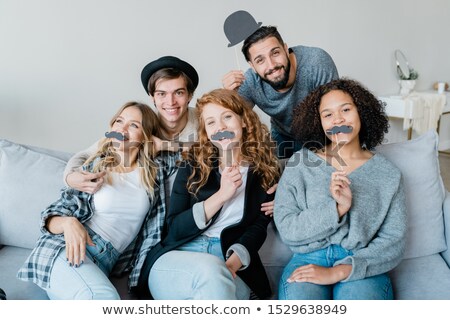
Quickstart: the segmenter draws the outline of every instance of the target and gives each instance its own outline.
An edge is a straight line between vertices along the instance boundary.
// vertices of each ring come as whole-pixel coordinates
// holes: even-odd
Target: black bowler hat
[[[172,56],[164,56],[147,64],[143,69],[141,73],[141,80],[145,90],[148,95],[148,83],[151,76],[156,72],[161,69],[166,68],[173,68],[178,69],[185,73],[189,77],[192,82],[195,90],[198,84],[199,80],[198,75],[194,67],[188,63],[176,57]]]
[[[235,45],[244,40],[255,32],[261,26],[262,22],[257,23],[251,14],[246,11],[241,10],[233,13],[229,15],[226,19],[224,23],[224,32],[229,41],[228,47],[231,47]]]

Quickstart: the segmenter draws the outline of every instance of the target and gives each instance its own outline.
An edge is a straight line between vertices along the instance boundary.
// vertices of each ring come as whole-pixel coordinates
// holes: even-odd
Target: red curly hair
[[[280,174],[278,163],[275,153],[275,147],[270,138],[270,132],[266,125],[262,124],[257,114],[252,110],[252,106],[234,90],[221,89],[217,89],[203,95],[196,103],[197,116],[199,121],[198,134],[198,142],[191,146],[188,155],[194,170],[188,180],[187,187],[190,192],[195,195],[201,187],[205,185],[212,169],[214,160],[218,158],[219,153],[217,148],[208,138],[205,127],[205,124],[201,116],[205,105],[213,103],[221,106],[232,111],[240,117],[245,125],[243,129],[242,138],[240,144],[240,152],[244,161],[250,163],[252,169],[262,177],[262,184],[264,189],[269,189],[272,185],[278,181]]]

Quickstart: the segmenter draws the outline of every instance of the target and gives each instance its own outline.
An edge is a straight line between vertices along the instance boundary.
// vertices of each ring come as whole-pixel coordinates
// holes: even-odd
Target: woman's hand
[[[342,171],[336,171],[332,173],[330,185],[330,192],[332,196],[335,200],[337,204],[337,209],[340,218],[344,215],[350,210],[352,203],[352,193],[349,185],[352,184],[351,183],[347,176],[346,172]]]
[[[220,209],[224,204],[227,201],[234,195],[236,191],[242,184],[242,177],[238,167],[233,166],[231,167],[226,167],[222,172],[220,186],[219,190],[207,199],[205,200],[203,205],[205,214],[205,221],[209,222],[212,217],[220,211]]]
[[[345,264],[332,267],[324,267],[312,264],[309,264],[298,268],[293,272],[287,280],[288,283],[295,282],[308,282],[321,285],[329,285],[334,284],[338,282],[347,278],[350,274],[352,269],[352,265],[347,265]]]
[[[69,263],[77,268],[85,260],[86,252],[86,245],[94,246],[95,245],[89,235],[85,228],[77,219],[73,218],[74,219],[67,220],[63,225],[64,232],[64,237],[66,244],[66,257]]]
[[[232,253],[230,257],[227,259],[226,264],[227,267],[231,273],[233,277],[233,279],[235,279],[237,275],[236,272],[242,267],[242,263],[236,253]]]
[[[263,203],[261,206],[261,211],[266,215],[273,217],[274,204],[274,200],[271,200],[273,201]],[[270,187],[266,193],[268,194],[272,194],[276,191],[278,184],[274,184],[271,188]]]
[[[221,198],[225,201],[229,200],[235,193],[238,188],[242,185],[242,176],[239,170],[239,166],[233,166],[229,167],[226,167],[222,172],[220,187],[219,191]]]
[[[48,230],[53,233],[63,233],[66,244],[66,257],[71,266],[79,267],[85,259],[86,253],[86,245],[95,246],[93,242],[84,226],[76,218],[72,217],[52,216],[49,220],[47,226]]]

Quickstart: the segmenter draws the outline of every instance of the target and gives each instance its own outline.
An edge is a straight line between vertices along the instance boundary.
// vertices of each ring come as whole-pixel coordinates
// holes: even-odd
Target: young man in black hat
[[[195,69],[188,63],[175,57],[169,56],[165,56],[151,62],[144,67],[141,74],[141,80],[144,87],[154,103],[157,109],[164,140],[175,140],[183,142],[196,141],[196,136],[197,124],[194,112],[194,108],[189,108],[188,105],[198,84],[198,75]]]
[[[322,49],[313,47],[299,46],[288,48],[281,37],[275,26],[258,26],[254,32],[245,39],[242,49],[243,54],[251,67],[244,73],[240,70],[234,70],[226,74],[222,80],[223,87],[227,89],[238,90],[239,94],[244,97],[271,117],[271,132],[272,138],[277,144],[277,153],[279,158],[288,158],[301,147],[291,133],[292,113],[294,108],[313,90],[321,85],[338,78],[337,68],[329,54]]]
[[[141,73],[141,81],[147,93],[150,97],[158,112],[159,122],[163,136],[161,138],[165,140],[185,142],[192,142],[196,141],[197,129],[197,122],[194,109],[187,106],[192,98],[199,81],[198,75],[194,67],[185,61],[173,56],[164,56],[147,64],[143,69]],[[78,170],[86,160],[94,153],[97,148],[97,142],[88,149],[75,154],[69,161],[64,172],[64,179],[67,185],[78,190],[90,193],[94,193],[100,188],[103,183],[103,177],[105,173],[90,173]]]

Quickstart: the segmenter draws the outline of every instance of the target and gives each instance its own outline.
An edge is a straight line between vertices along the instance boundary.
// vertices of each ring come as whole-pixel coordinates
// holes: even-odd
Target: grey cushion
[[[0,287],[2,287],[6,293],[8,300],[14,300],[18,299],[23,300],[39,300],[48,299],[46,292],[32,282],[25,282],[18,279],[16,277],[17,272],[31,252],[31,250],[27,249],[9,246],[6,246],[0,250],[0,264],[1,268],[0,277]]]
[[[277,230],[276,229],[275,225],[272,221],[268,226],[267,231],[267,236],[265,241],[259,252],[262,261],[264,265],[271,266],[280,266],[284,267],[289,261],[293,254],[289,247],[282,241]]]
[[[447,246],[447,250],[442,252],[441,251],[441,255],[444,259],[449,267],[450,267],[450,219],[450,192],[447,191],[446,196],[443,207],[444,215],[444,221],[445,231]]]
[[[36,152],[39,153],[51,156],[55,158],[57,158],[66,162],[73,156],[73,153],[66,152],[55,150],[44,148],[28,145],[24,145],[22,144],[20,145],[28,149]]]
[[[5,140],[0,140],[0,195],[4,200],[0,201],[0,244],[28,248],[33,248],[37,239],[40,235],[39,225],[41,211],[51,203],[58,199],[60,189],[64,186],[63,179],[63,171],[67,162],[56,157],[40,152],[34,151],[24,146]]]
[[[292,252],[288,246],[284,243],[282,241],[277,230],[276,229],[275,225],[272,221],[268,226],[267,233],[267,237],[262,247],[260,248],[259,253],[262,261],[265,267],[273,293],[273,298],[277,299],[278,284],[282,274],[284,267],[289,261],[292,256]]]
[[[440,173],[438,154],[438,137],[435,131],[430,131],[425,134],[415,139],[398,143],[386,144],[379,146],[376,151],[383,155],[401,170],[404,180],[408,218],[407,246],[404,258],[420,257],[437,253],[446,250],[446,243],[444,233],[444,227],[442,207],[445,195],[445,190]]]
[[[393,285],[395,299],[421,300],[434,299],[443,300],[450,299],[450,270],[440,254],[434,254],[429,256],[421,257],[410,259],[404,259],[390,274]]]

